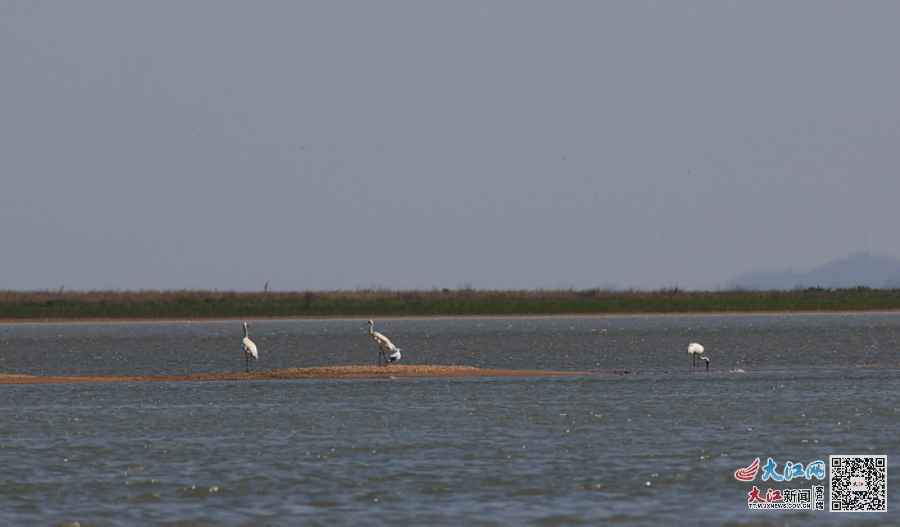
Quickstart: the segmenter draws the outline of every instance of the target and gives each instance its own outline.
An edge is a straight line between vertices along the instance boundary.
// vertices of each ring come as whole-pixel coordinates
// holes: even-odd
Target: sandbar
[[[581,372],[501,369],[485,369],[468,366],[399,365],[383,366],[335,366],[296,368],[237,373],[140,375],[66,376],[37,376],[0,374],[0,385],[7,384],[91,383],[135,383],[158,382],[198,382],[320,379],[361,379],[483,377],[546,376],[599,375],[612,373],[610,372]]]

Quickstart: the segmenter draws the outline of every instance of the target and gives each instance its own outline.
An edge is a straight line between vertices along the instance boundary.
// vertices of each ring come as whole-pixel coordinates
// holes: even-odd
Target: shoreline
[[[655,291],[590,289],[586,290],[537,290],[477,291],[472,289],[416,291],[355,291],[255,292],[178,290],[102,291],[0,291],[0,321],[15,322],[44,321],[166,320],[372,318],[415,317],[504,316],[643,315],[745,313],[900,311],[900,289],[873,289],[865,287],[829,289],[817,288],[782,290],[685,291],[674,287]]]
[[[758,316],[787,315],[893,314],[900,314],[900,309],[870,310],[858,310],[820,310],[776,311],[725,311],[650,313],[639,312],[627,313],[595,313],[551,314],[443,315],[390,315],[376,317],[382,320],[421,319],[502,318],[585,318],[630,317],[707,316]],[[0,324],[78,324],[103,323],[175,323],[179,322],[194,323],[248,321],[269,321],[274,322],[313,321],[363,320],[374,317],[367,315],[365,316],[315,316],[275,317],[258,316],[238,317],[190,318],[53,318],[27,319],[0,319]]]
[[[0,374],[0,385],[29,384],[145,383],[160,382],[206,382],[239,381],[358,379],[436,378],[485,377],[611,375],[617,372],[580,372],[500,369],[484,369],[467,366],[392,365],[388,367],[370,366],[335,366],[268,370],[244,373],[158,375],[63,376],[37,376]]]

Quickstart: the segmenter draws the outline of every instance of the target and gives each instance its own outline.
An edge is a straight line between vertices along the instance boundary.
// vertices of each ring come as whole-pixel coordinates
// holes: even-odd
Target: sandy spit
[[[387,367],[371,366],[335,366],[268,370],[245,373],[164,375],[83,376],[33,376],[0,374],[0,385],[7,384],[82,383],[149,382],[191,382],[312,379],[361,379],[394,378],[459,377],[555,376],[568,375],[592,375],[605,374],[609,372],[571,372],[528,370],[485,369],[466,366],[392,365]]]

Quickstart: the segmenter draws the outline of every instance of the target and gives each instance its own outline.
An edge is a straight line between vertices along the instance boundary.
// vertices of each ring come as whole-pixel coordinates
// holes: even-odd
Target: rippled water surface
[[[376,327],[404,350],[403,363],[587,371],[629,371],[636,375],[551,377],[114,384],[0,385],[0,524],[19,525],[318,525],[566,525],[570,524],[897,525],[895,514],[748,510],[748,493],[754,484],[764,488],[807,488],[818,480],[775,484],[737,482],[732,473],[758,458],[807,463],[838,454],[887,454],[889,480],[900,449],[900,315],[894,314],[425,319],[376,320]],[[241,324],[233,322],[0,325],[0,373],[40,375],[242,372]],[[359,320],[251,321],[251,336],[260,348],[259,369],[342,364],[375,364],[377,351]],[[711,373],[692,373],[686,346],[691,340],[705,344]],[[888,511],[900,506],[897,485],[888,485]]]

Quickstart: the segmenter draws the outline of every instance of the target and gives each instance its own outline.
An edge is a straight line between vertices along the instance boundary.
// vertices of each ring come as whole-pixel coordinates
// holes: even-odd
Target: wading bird
[[[692,357],[692,366],[696,366],[699,372],[700,361],[702,360],[706,361],[706,370],[708,373],[709,363],[709,358],[701,355],[704,351],[704,347],[698,343],[691,343],[688,347],[688,352]]]
[[[254,359],[258,360],[258,354],[256,344],[249,338],[248,325],[245,321],[243,325],[245,335],[242,341],[243,349],[245,353],[247,372],[251,371],[252,367],[252,362]]]
[[[369,334],[380,348],[379,351],[378,365],[381,365],[381,359],[384,358],[384,364],[386,365],[390,362],[400,361],[400,353],[401,349],[397,348],[389,339],[380,333],[374,331],[374,322],[370,319],[364,327],[369,326]],[[388,359],[385,352],[385,347],[394,353],[390,356],[390,361]]]

